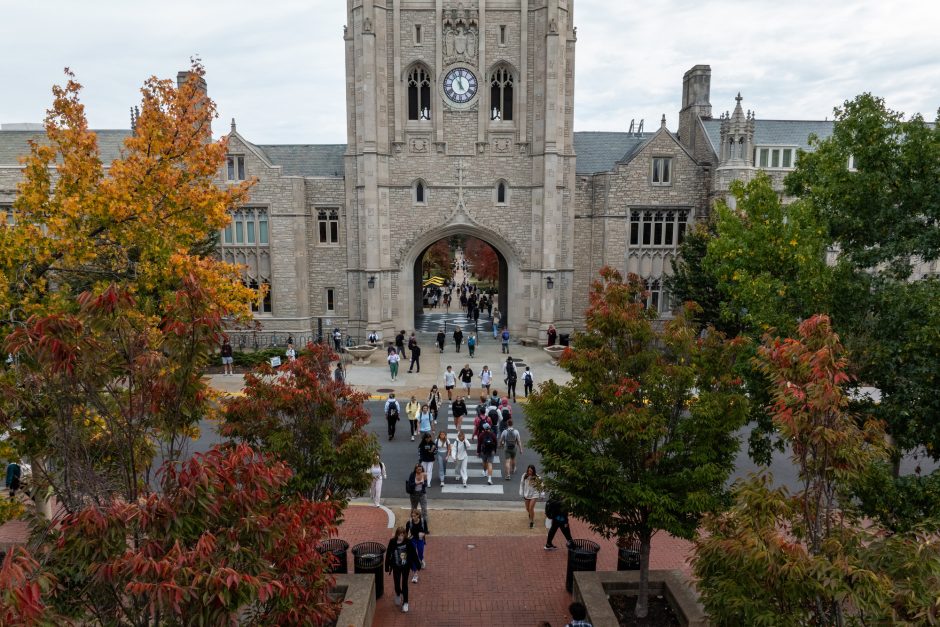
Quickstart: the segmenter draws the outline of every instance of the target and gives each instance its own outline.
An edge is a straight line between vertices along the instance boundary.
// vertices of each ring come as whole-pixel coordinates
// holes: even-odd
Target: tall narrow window
[[[259,237],[259,244],[268,244],[268,229],[267,210],[260,210],[258,219]]]
[[[503,181],[499,181],[497,185],[496,196],[496,200],[497,204],[503,205],[507,204],[508,198],[508,189],[506,183]]]
[[[7,227],[11,227],[15,226],[15,219],[12,205],[0,205],[0,219],[3,219]]]
[[[329,210],[322,209],[318,211],[318,228],[319,242],[325,244],[337,244],[339,241],[339,229],[338,210],[335,209]]]
[[[507,39],[507,29],[506,25],[499,25],[499,45],[503,46],[506,45]]]
[[[513,117],[513,75],[506,67],[500,67],[494,71],[491,83],[491,119],[495,121],[511,121]]]
[[[416,45],[422,45],[422,28],[420,24],[416,24],[414,28],[415,28],[415,32],[414,39]]]
[[[239,211],[234,214],[235,232],[235,243],[239,244],[243,244],[245,242],[244,235],[244,214]]]
[[[631,212],[630,225],[630,245],[639,245],[640,216],[640,212],[636,211]]]
[[[681,211],[678,216],[677,233],[677,243],[681,245],[684,241],[685,234],[687,229],[688,213],[687,211]]]
[[[416,66],[410,72],[408,78],[408,120],[430,120],[431,116],[430,75],[427,69],[422,66]]]
[[[326,288],[326,308],[329,313],[335,311],[335,293],[334,288]]]
[[[262,297],[260,311],[263,313],[272,313],[272,290],[270,281],[265,278],[262,282],[264,289],[264,293]]]
[[[645,212],[643,218],[643,245],[647,246],[651,245],[652,233],[652,212]]]
[[[426,204],[426,190],[423,181],[417,180],[414,186],[414,200],[415,204]]]

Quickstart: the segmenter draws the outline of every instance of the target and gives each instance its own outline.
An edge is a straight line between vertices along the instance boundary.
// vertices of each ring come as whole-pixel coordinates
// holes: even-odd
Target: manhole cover
[[[384,393],[382,394],[391,393],[395,391],[394,389],[386,388],[380,388],[376,390],[379,393]]]

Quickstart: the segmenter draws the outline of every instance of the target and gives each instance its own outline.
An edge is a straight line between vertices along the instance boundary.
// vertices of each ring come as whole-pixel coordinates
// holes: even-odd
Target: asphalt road
[[[418,459],[418,442],[410,440],[408,423],[404,416],[399,421],[394,441],[388,442],[383,401],[370,401],[365,404],[372,418],[366,429],[376,435],[381,446],[381,457],[387,468],[388,477],[383,486],[383,498],[406,498],[404,483]],[[502,479],[502,463],[494,466],[494,486],[487,486],[478,458],[471,455],[469,487],[465,489],[454,479],[453,464],[448,465],[448,472],[443,490],[439,486],[435,467],[434,486],[429,493],[430,500],[436,498],[518,502],[518,475],[514,475],[512,482]],[[785,485],[792,491],[799,489],[796,470],[786,452],[776,452],[769,468],[777,485]],[[524,453],[517,458],[517,466],[521,469],[532,462],[541,472],[540,459],[528,446],[529,433],[525,421],[525,405],[513,404],[514,426],[520,431]],[[739,433],[741,445],[731,482],[761,469],[747,457],[747,441],[750,431],[748,426]],[[217,423],[203,420],[200,438],[190,443],[189,454],[204,451],[223,439],[217,434]],[[910,455],[902,461],[901,474],[912,474],[918,466],[924,474],[934,471],[939,465],[923,456]],[[449,404],[445,399],[439,416],[440,422],[434,433],[446,426],[448,434],[453,438],[455,431],[450,421]],[[466,433],[472,432],[472,419],[475,415],[475,405],[468,404],[468,417],[464,419],[463,427]],[[471,453],[475,450],[475,442],[471,442]],[[403,408],[408,398],[400,400]]]

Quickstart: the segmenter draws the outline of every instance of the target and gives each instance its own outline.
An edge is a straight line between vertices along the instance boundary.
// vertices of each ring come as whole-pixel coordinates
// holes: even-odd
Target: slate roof
[[[754,146],[793,146],[807,150],[811,149],[808,142],[809,134],[816,134],[821,139],[827,139],[833,132],[833,121],[770,120],[755,119]],[[721,120],[716,119],[702,121],[715,153],[719,154]]]
[[[322,145],[256,145],[268,158],[273,165],[282,166],[284,175],[314,177],[344,177],[344,156],[347,146],[343,144],[324,144]]]
[[[29,140],[38,141],[42,143],[46,142],[46,135],[44,131],[14,131],[2,130],[0,134],[0,165],[9,166],[19,164],[19,157],[29,154]],[[124,139],[132,134],[129,129],[110,129],[108,130],[94,130],[98,137],[99,153],[103,163],[108,165],[120,156]]]
[[[636,152],[655,133],[601,132],[574,132],[574,146],[577,157],[576,168],[578,174],[591,174],[599,172],[605,172],[613,170],[616,163],[626,160]]]

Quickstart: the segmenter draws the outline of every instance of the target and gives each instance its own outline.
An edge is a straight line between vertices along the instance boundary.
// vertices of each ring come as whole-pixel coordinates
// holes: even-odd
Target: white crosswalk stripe
[[[464,489],[456,473],[455,464],[448,464],[444,487],[440,488],[438,473],[439,468],[435,467],[433,477],[435,489],[446,494],[477,494],[500,495],[505,494],[505,485],[512,482],[504,480],[500,455],[493,455],[492,485],[487,484],[482,460],[476,454],[476,440],[470,441],[478,405],[467,403],[467,414],[462,419],[462,427],[467,438],[468,450],[468,485]],[[445,426],[448,432],[447,438],[451,441],[455,440],[457,436],[456,428],[453,421],[452,403],[448,403],[447,417]]]

